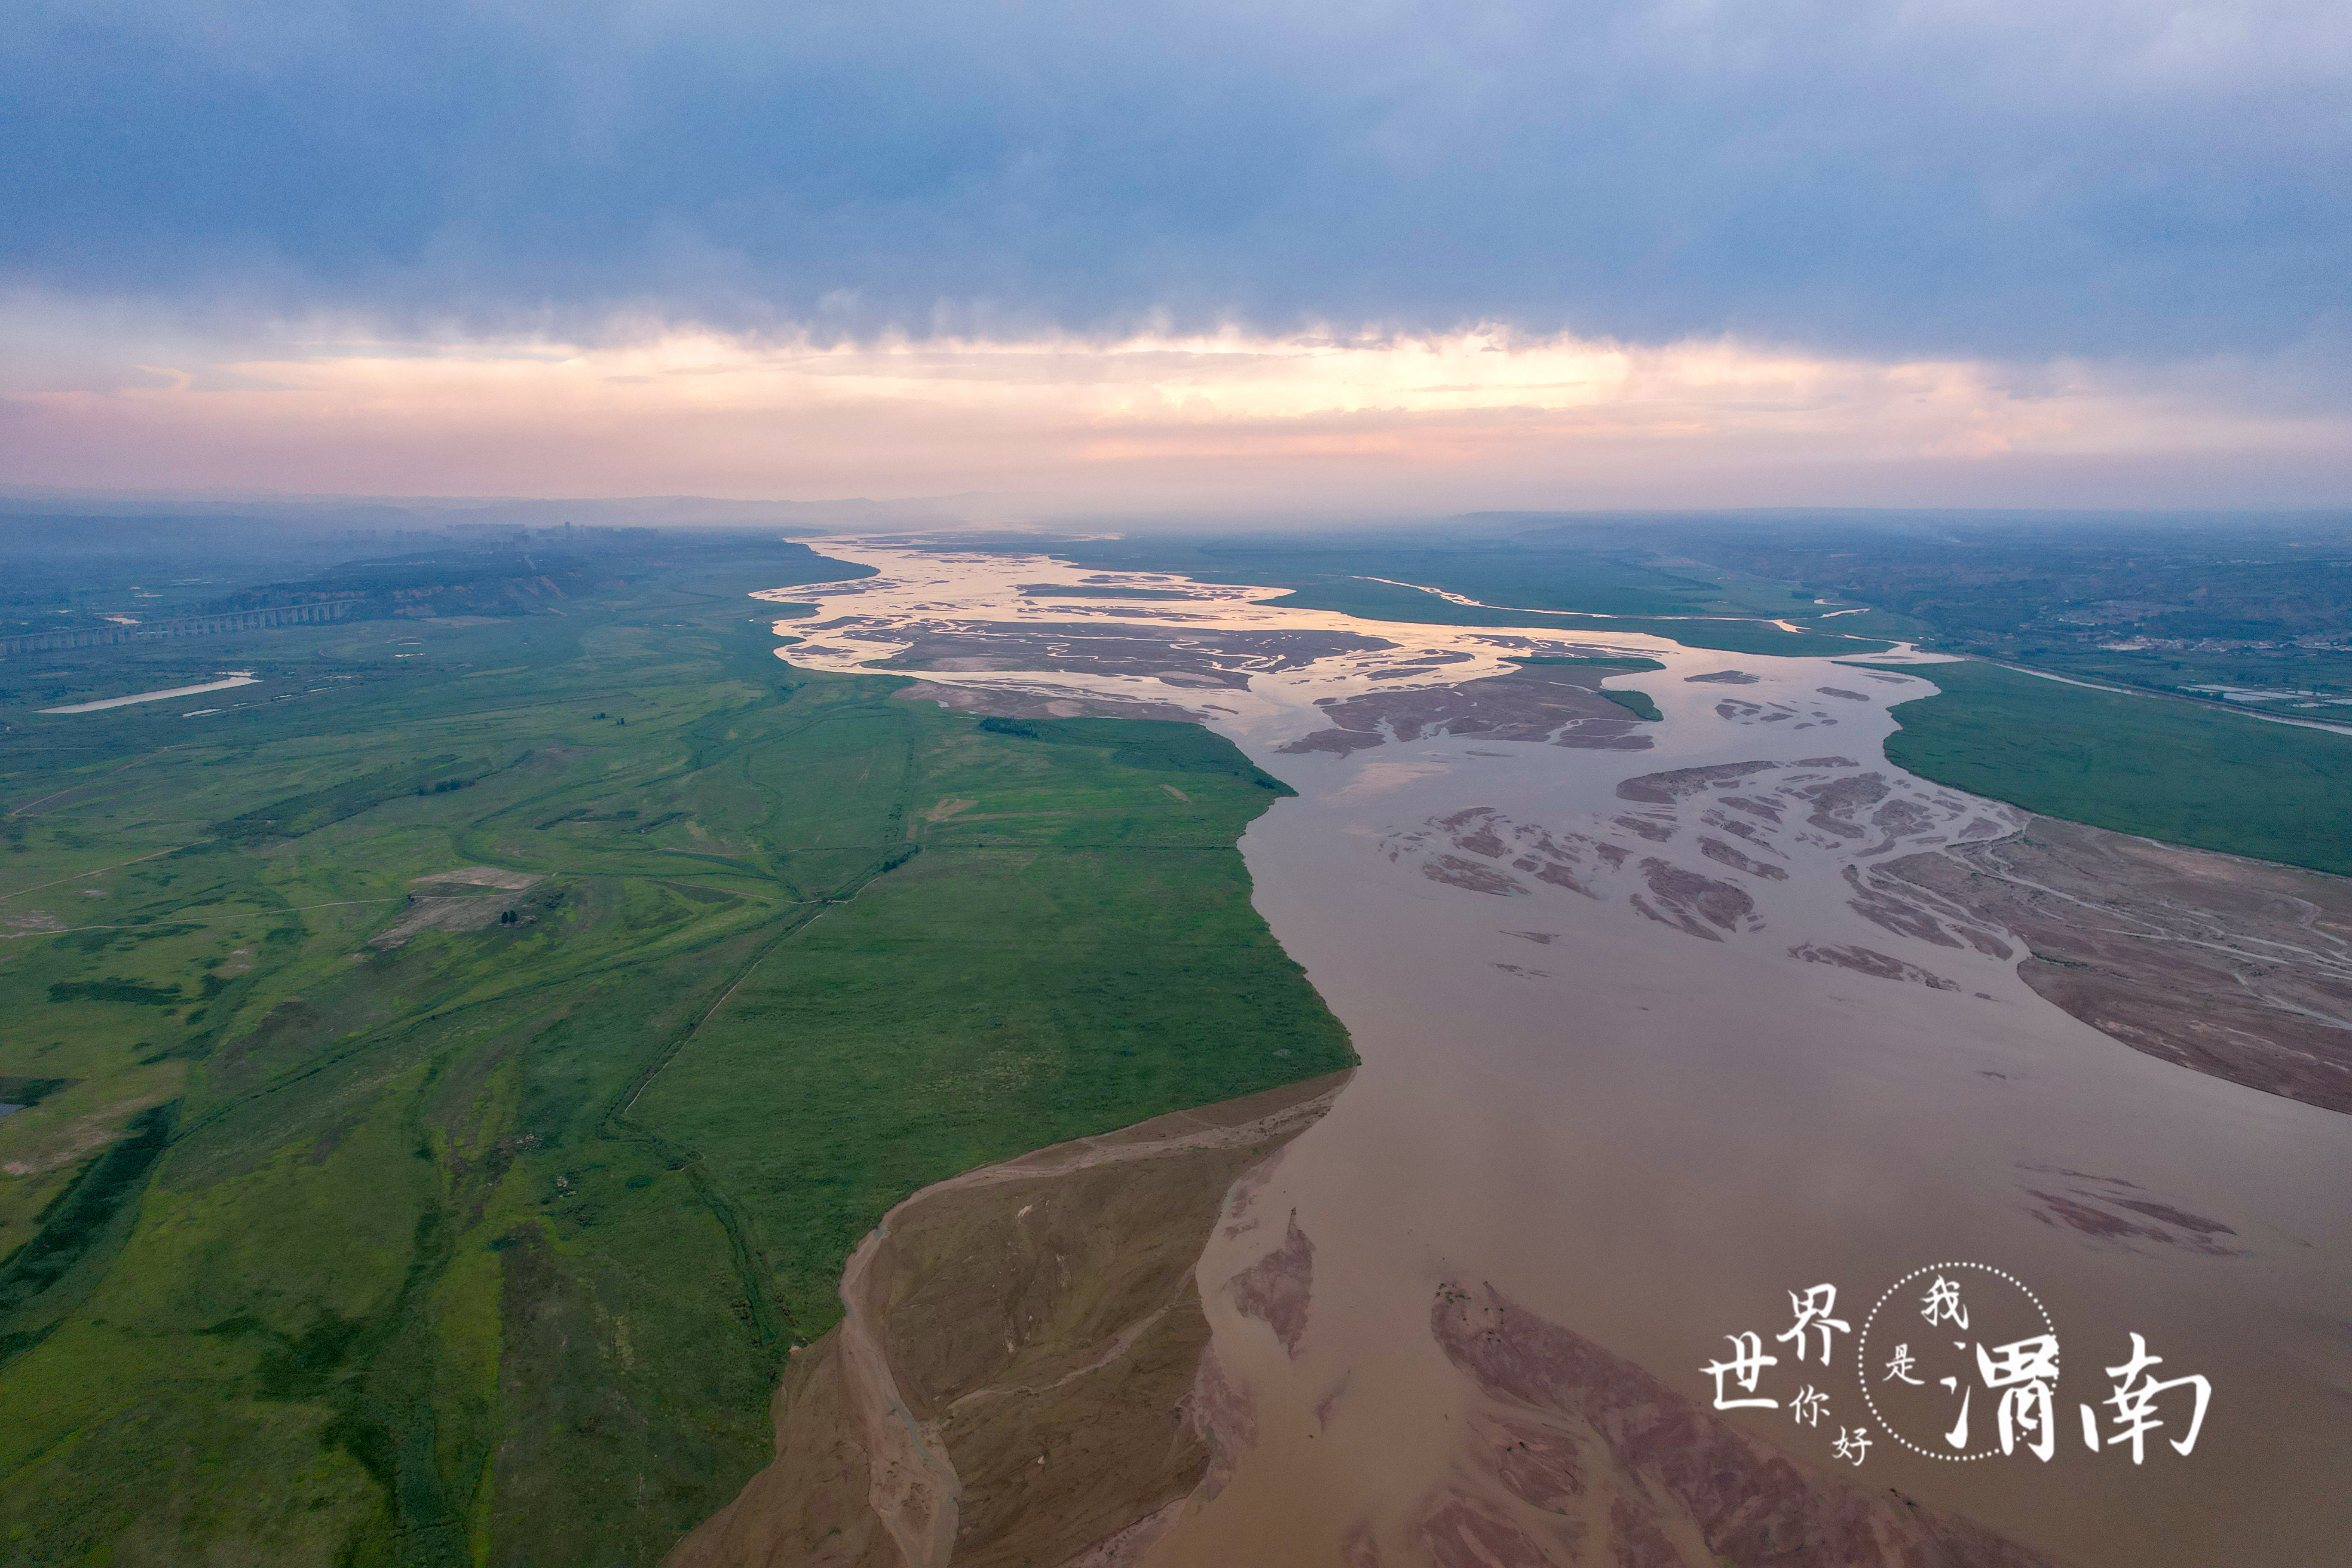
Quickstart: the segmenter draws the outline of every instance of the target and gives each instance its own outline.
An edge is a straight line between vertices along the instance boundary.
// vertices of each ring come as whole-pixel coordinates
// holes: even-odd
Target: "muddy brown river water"
[[[1711,1363],[1752,1331],[1776,1357],[1731,1420],[1805,1465],[1959,1514],[2063,1561],[2087,1564],[2352,1563],[2352,1118],[2193,1073],[2129,1050],[2034,994],[2015,974],[2016,941],[1877,872],[1891,858],[2017,831],[2018,813],[1906,775],[1884,760],[1889,705],[1927,693],[1933,664],[1870,671],[1828,661],[1692,651],[1654,638],[1396,626],[1264,606],[1265,589],[1200,589],[1186,601],[1054,600],[1039,584],[1176,586],[1164,578],[1084,574],[1047,560],[825,542],[827,553],[876,565],[880,577],[776,596],[822,601],[784,658],[845,672],[949,632],[1003,649],[908,673],[1058,711],[1180,704],[1294,787],[1244,838],[1260,910],[1353,1036],[1364,1065],[1329,1115],[1292,1146],[1199,1268],[1220,1366],[1254,1408],[1255,1438],[1227,1487],[1157,1542],[1151,1565],[1425,1561],[1429,1500],[1480,1477],[1474,1433],[1492,1405],[1432,1334],[1432,1301],[1442,1286],[1488,1287],[1712,1405]],[[1383,729],[1381,745],[1297,752],[1333,702],[1495,675],[1510,653],[1643,654],[1666,668],[1609,679],[1663,710],[1643,750]],[[2059,1343],[2052,1458],[1999,1451],[1993,1391],[1969,1352],[2038,1310]],[[2204,1376],[2211,1400],[2191,1452],[2179,1455],[2195,1390],[2167,1390],[2137,1465],[2109,1403],[2136,1332],[2162,1361],[2155,1377]],[[1083,624],[1186,643],[1165,674],[1088,668]],[[1282,1248],[1305,1293],[1303,1329],[1228,1284]],[[1791,1293],[1836,1286],[1830,1360],[1796,1361]],[[1927,1280],[1949,1277],[1977,1306],[1977,1336],[1921,1310]],[[1888,1374],[1895,1343],[1919,1357],[1920,1385]],[[1964,1442],[1945,1436],[1964,1392],[1975,1401]]]

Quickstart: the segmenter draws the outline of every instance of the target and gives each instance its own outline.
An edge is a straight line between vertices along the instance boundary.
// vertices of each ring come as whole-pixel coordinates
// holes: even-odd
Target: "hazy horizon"
[[[2072,533],[2117,528],[2307,528],[2319,536],[2352,532],[2352,507],[2044,508],[1813,506],[1528,508],[1454,510],[1357,508],[1124,510],[1062,504],[1018,495],[782,497],[332,494],[191,489],[141,490],[0,485],[0,526],[47,520],[259,523],[324,534],[381,532],[390,543],[400,529],[446,531],[451,524],[554,528],[564,525],[770,531],[798,536],[952,533],[1077,538],[1100,531],[1137,535],[1242,534],[1453,538],[1493,541],[1575,524],[1667,525],[1697,521],[1751,522],[1760,528],[1802,521],[1890,531],[1946,525]]]
[[[1883,506],[2330,506],[2352,503],[2352,392],[2342,286],[2352,254],[2343,104],[2352,100],[2352,25],[2319,0],[2042,8],[2009,0],[1800,13],[1616,0],[1569,13],[1512,1],[1352,12],[1194,3],[1148,14],[913,6],[883,29],[853,7],[585,7],[552,28],[528,13],[444,0],[398,16],[278,8],[47,6],[0,35],[18,91],[0,115],[13,204],[0,279],[0,483],[362,493],[806,496],[1016,493],[1105,511]]]

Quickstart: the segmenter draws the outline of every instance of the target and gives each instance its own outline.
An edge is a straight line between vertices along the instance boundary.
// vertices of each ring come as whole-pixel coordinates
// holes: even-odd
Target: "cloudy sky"
[[[1740,504],[2322,505],[2352,503],[2352,9],[2338,0],[1458,0],[1416,3],[830,4],[45,0],[0,11],[0,483],[392,493],[899,495],[988,489],[1141,510]]]

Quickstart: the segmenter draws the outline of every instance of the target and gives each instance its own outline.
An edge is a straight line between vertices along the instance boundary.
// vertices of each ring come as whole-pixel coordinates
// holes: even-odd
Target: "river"
[[[1780,1358],[1733,1420],[1803,1463],[1955,1511],[2063,1559],[2086,1565],[2350,1563],[2352,1426],[2352,1119],[2180,1069],[2126,1048],[2032,994],[1995,933],[1905,935],[1874,868],[1907,852],[2015,831],[2020,814],[1906,775],[1884,761],[1890,704],[1927,694],[1932,665],[1867,672],[1825,660],[1701,652],[1651,637],[1396,626],[1264,606],[1266,589],[1206,589],[1181,603],[1055,601],[1038,584],[1181,586],[1148,574],[1084,574],[1045,559],[826,542],[827,553],[876,565],[879,577],[776,595],[822,601],[784,657],[847,672],[948,628],[998,637],[1006,656],[919,672],[936,683],[1031,695],[1184,702],[1293,788],[1243,839],[1260,911],[1353,1036],[1364,1065],[1330,1115],[1291,1147],[1255,1202],[1286,1223],[1220,1234],[1199,1269],[1220,1361],[1255,1402],[1259,1439],[1227,1489],[1151,1552],[1153,1565],[1333,1561],[1351,1535],[1410,1562],[1413,1510],[1463,1474],[1478,1395],[1431,1337],[1432,1296],[1444,1282],[1489,1285],[1706,1402],[1718,1391],[1703,1369],[1751,1331]],[[1326,722],[1318,702],[1503,671],[1514,651],[1643,654],[1666,667],[1609,682],[1650,694],[1664,715],[1642,752],[1426,735],[1340,754],[1281,750]],[[1996,1451],[1986,1390],[1966,1443],[1942,1443],[1948,1394],[1886,1375],[1895,1333],[1924,1357],[1948,1340],[1920,1306],[1931,1277],[1966,1287],[1985,1325],[2042,1312],[2062,1348],[2053,1458]],[[1113,622],[1194,646],[1248,647],[1247,688],[1204,688],[1199,676],[1002,667],[1087,661],[1054,627]],[[2086,1447],[2079,1410],[2111,1436],[2113,1384],[2136,1332],[2164,1363],[2156,1376],[2203,1375],[2212,1398],[2191,1453],[2178,1455],[2190,1390],[2174,1389],[2137,1466],[2127,1447]],[[1224,1289],[1294,1225],[1314,1249],[1307,1331],[1293,1352]],[[1835,1359],[1801,1363],[1784,1342],[1797,1295],[1834,1284]],[[1857,1468],[1832,1445],[1857,1426],[1874,1438]],[[1793,1418],[1801,1386],[1827,1400],[1808,1426]],[[1284,660],[1263,651],[1286,635],[1306,651]]]

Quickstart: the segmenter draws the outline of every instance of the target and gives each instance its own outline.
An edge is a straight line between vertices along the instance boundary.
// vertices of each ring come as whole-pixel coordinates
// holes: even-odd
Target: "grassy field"
[[[1598,695],[1623,708],[1639,719],[1649,721],[1662,721],[1664,716],[1654,700],[1645,693],[1630,690],[1603,689]]]
[[[1812,626],[1824,608],[1790,584],[1701,564],[1656,561],[1637,545],[1604,550],[1470,544],[1446,548],[1361,542],[1324,544],[1144,539],[1087,542],[1055,549],[1055,555],[1092,567],[1182,574],[1204,582],[1283,586],[1292,591],[1272,603],[1382,621],[1659,636],[1697,648],[1764,654],[1848,656],[1885,651],[1889,643],[1873,637],[1907,634],[1919,624],[1875,611]],[[1479,600],[1477,606],[1451,603],[1440,592]],[[1785,618],[1801,628],[1791,632],[1771,623]]]
[[[1299,608],[1332,610],[1370,620],[1443,625],[1541,629],[1575,633],[1649,635],[1666,638],[1694,648],[1789,656],[1849,656],[1885,651],[1889,643],[1806,629],[1790,631],[1759,619],[1674,619],[1529,609],[1495,609],[1454,604],[1423,589],[1360,579],[1336,579],[1301,588],[1270,603]]]
[[[2249,689],[2305,690],[2337,698],[2352,694],[2352,655],[2344,650],[2294,647],[2209,652],[2132,652],[2059,643],[2034,647],[2029,656],[2032,665],[2079,679],[2177,692],[2189,686],[2215,685]],[[2292,716],[2352,722],[2352,711],[2346,709],[2296,711],[2288,702],[2264,705]]]
[[[1760,619],[1675,619],[1524,608],[1500,609],[1458,605],[1424,589],[1357,578],[1337,578],[1299,588],[1271,603],[1300,608],[1332,610],[1370,620],[1443,625],[1542,629],[1570,633],[1648,635],[1664,637],[1694,648],[1789,656],[1854,655],[1885,651],[1888,643],[1804,629],[1790,631]]]
[[[2170,842],[2352,875],[2352,737],[2294,728],[2182,701],[2099,692],[1975,661],[1920,669],[1944,694],[1900,704],[1893,711],[1903,727],[1885,744],[1889,760],[1923,776],[2052,816]]]
[[[1601,667],[1625,672],[1661,670],[1666,668],[1663,662],[1651,658],[1633,657],[1551,656],[1506,656],[1507,661],[1516,665],[1537,667]]]
[[[554,614],[338,625],[120,652],[10,677],[0,777],[1,1089],[32,1104],[0,1126],[0,1559],[12,1563],[613,1563],[650,1562],[770,1458],[766,1404],[783,1352],[832,1322],[841,1259],[887,1207],[923,1183],[1042,1143],[1332,1070],[1351,1059],[1345,1036],[1254,914],[1235,838],[1280,790],[1222,742],[1184,725],[986,722],[889,699],[899,680],[815,676],[783,666],[746,589],[840,574],[806,553],[673,564]],[[256,668],[264,684],[218,695],[251,705],[185,719],[204,699],[44,719],[55,700],[163,687],[217,667]],[[418,882],[485,899],[480,923],[388,941]],[[445,880],[469,867],[538,879],[508,890]]]

